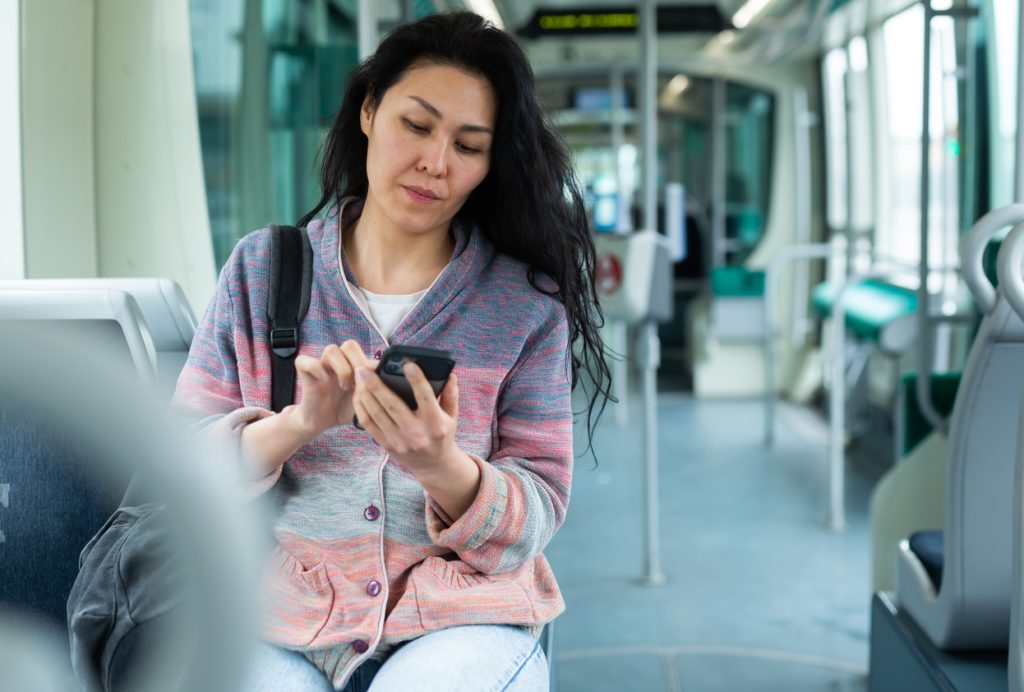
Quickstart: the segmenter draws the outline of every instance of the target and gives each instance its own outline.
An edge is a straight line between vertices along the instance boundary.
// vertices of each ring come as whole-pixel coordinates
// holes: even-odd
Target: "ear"
[[[375,110],[374,111],[372,88],[368,86],[366,94],[360,108],[360,128],[364,135],[369,136]]]

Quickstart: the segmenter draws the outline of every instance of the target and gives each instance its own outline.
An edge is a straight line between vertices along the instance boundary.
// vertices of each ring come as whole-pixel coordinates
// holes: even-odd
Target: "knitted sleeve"
[[[553,302],[547,320],[528,339],[517,363],[507,377],[498,403],[497,418],[498,446],[488,460],[472,457],[481,469],[481,485],[474,502],[458,520],[451,522],[439,505],[428,495],[426,514],[428,532],[435,543],[456,552],[462,560],[484,573],[500,573],[514,570],[541,553],[563,522],[569,499],[573,464],[571,390],[571,364],[569,360],[568,328],[563,306]]]
[[[235,463],[239,463],[242,428],[248,423],[273,414],[268,409],[244,404],[239,379],[239,355],[251,353],[253,339],[248,309],[236,309],[238,302],[236,291],[247,289],[244,256],[250,237],[239,243],[221,272],[216,291],[197,328],[187,360],[179,376],[171,405],[193,421],[194,428],[200,439],[212,446],[217,454],[231,457]],[[281,466],[275,471],[263,478],[248,482],[249,494],[259,494],[270,488],[281,474]],[[248,305],[249,295],[241,296],[242,308]]]

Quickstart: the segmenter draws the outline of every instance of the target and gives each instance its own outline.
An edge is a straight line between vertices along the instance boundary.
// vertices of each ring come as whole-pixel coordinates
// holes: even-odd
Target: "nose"
[[[416,168],[417,170],[425,173],[433,177],[442,177],[446,175],[447,171],[447,156],[449,149],[449,143],[447,138],[441,137],[431,138],[425,145]]]

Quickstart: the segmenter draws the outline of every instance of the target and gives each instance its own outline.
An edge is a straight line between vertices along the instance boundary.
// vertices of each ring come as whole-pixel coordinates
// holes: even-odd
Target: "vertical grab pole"
[[[845,325],[844,302],[847,289],[858,277],[852,273],[844,284],[840,286],[835,296],[832,308],[832,329],[831,380],[829,415],[829,511],[828,528],[833,531],[841,531],[845,529],[845,462],[844,454],[845,434]]]
[[[660,358],[660,345],[655,321],[647,320],[642,327],[641,363],[644,373],[643,379],[645,434],[644,440],[646,512],[645,516],[646,540],[645,573],[641,580],[644,585],[654,586],[665,584],[665,577],[661,570],[659,543],[658,490],[658,442],[656,373]],[[644,226],[650,232],[657,232],[657,225],[656,92],[656,0],[642,0],[640,4],[640,23],[642,64],[643,162]]]
[[[845,433],[845,296],[849,289],[865,280],[885,277],[889,273],[882,269],[875,269],[870,271],[849,273],[845,282],[840,285],[834,299],[831,318],[832,322],[831,384],[829,414],[829,516],[828,527],[835,532],[845,530],[845,459],[844,455]]]
[[[611,91],[611,143],[615,158],[617,197],[617,212],[616,233],[627,234],[632,231],[632,222],[630,218],[629,201],[625,191],[625,179],[619,158],[624,142],[624,105],[623,101],[624,87],[623,70],[620,64],[614,64],[609,72],[609,84]],[[628,325],[624,322],[614,322],[610,324],[612,331],[612,346],[620,357],[612,361],[614,394],[617,400],[614,409],[614,421],[619,428],[627,428],[629,420],[629,358]]]
[[[826,259],[835,251],[830,243],[799,245],[783,249],[773,258],[766,272],[764,340],[763,344],[765,363],[764,375],[765,379],[765,402],[764,417],[765,437],[764,444],[768,449],[774,445],[775,411],[777,397],[775,340],[778,336],[775,322],[774,307],[779,279],[779,275],[784,265],[791,260],[810,259]]]
[[[710,263],[709,270],[726,264],[726,212],[725,207],[727,200],[726,184],[727,180],[726,141],[726,87],[723,79],[717,78],[712,83],[711,126],[711,151],[712,155],[710,188],[711,206],[711,238],[709,255]]]
[[[920,203],[920,249],[918,299],[918,357],[915,390],[918,405],[923,416],[936,430],[947,431],[947,422],[934,406],[931,394],[931,375],[934,357],[932,341],[934,333],[931,322],[931,304],[929,286],[930,266],[929,218],[930,184],[929,173],[931,70],[931,28],[934,14],[930,2],[924,2],[924,44],[923,67],[924,72],[922,112]]]
[[[794,192],[795,218],[795,245],[800,246],[811,243],[811,188],[810,131],[815,123],[815,116],[808,109],[808,98],[806,89],[799,87],[794,91],[795,135],[795,163],[796,167]],[[806,312],[806,298],[809,288],[809,264],[797,264],[794,280],[792,333],[794,342],[802,341],[806,337],[808,320]]]

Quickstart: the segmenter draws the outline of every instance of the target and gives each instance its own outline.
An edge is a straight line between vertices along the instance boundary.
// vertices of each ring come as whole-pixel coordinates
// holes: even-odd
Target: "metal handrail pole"
[[[642,382],[644,401],[645,455],[645,516],[646,538],[645,573],[641,579],[642,584],[650,586],[665,584],[666,578],[661,569],[659,540],[660,530],[658,505],[657,394],[656,370],[660,364],[660,345],[655,322],[648,320],[643,329],[643,357],[644,373]],[[641,0],[639,7],[642,63],[643,161],[644,220],[645,228],[657,232],[657,151],[656,146],[657,124],[656,101],[657,40],[656,14],[657,0]]]
[[[868,279],[884,278],[892,273],[890,269],[875,269],[851,274],[840,286],[834,298],[831,312],[832,324],[831,382],[829,416],[829,530],[840,531],[845,530],[845,464],[844,451],[845,429],[845,343],[846,338],[844,304],[848,289]]]
[[[782,267],[787,263],[795,260],[828,259],[836,250],[831,243],[797,245],[784,248],[775,255],[768,267],[766,273],[764,319],[765,399],[764,419],[765,431],[765,446],[770,448],[774,445],[775,409],[777,397],[775,340],[777,335],[774,313],[774,306],[777,283]]]
[[[929,290],[930,264],[929,222],[930,182],[929,177],[931,66],[931,31],[933,12],[930,2],[924,2],[923,81],[920,188],[920,260],[918,266],[919,283],[918,288],[918,339],[917,378],[915,384],[915,393],[920,411],[927,422],[935,429],[945,432],[948,422],[937,410],[932,402],[930,377],[933,364],[932,336],[934,332],[929,319],[931,298]]]

